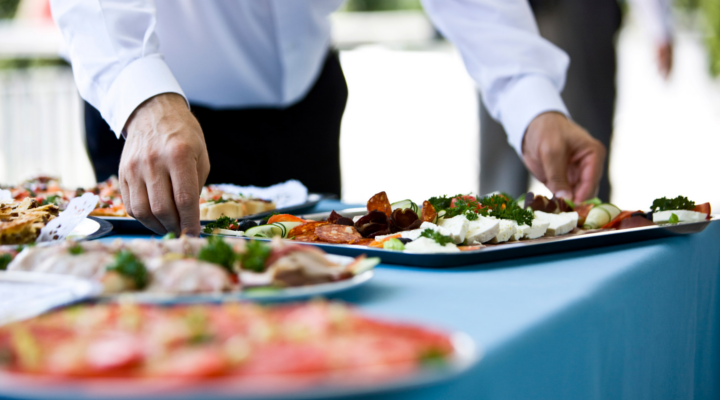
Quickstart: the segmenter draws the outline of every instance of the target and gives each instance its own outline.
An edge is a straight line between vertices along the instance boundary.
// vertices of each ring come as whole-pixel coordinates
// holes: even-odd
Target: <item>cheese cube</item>
[[[521,240],[530,227],[528,225],[524,224],[522,225],[518,225],[516,229],[516,232],[511,236],[510,241],[514,241]]]
[[[556,214],[552,214],[539,211],[535,211],[535,217],[541,221],[549,223],[546,233],[547,236],[557,236],[569,233],[576,227],[579,216],[578,216],[577,212],[568,212]]]
[[[424,237],[420,237],[405,245],[405,251],[413,252],[418,253],[449,253],[460,252],[460,251],[455,244],[449,243],[443,246],[439,244],[432,239]]]
[[[694,222],[703,221],[707,219],[707,214],[688,210],[670,210],[668,211],[659,211],[652,214],[654,223],[667,223],[673,213],[678,217],[679,222]]]
[[[492,243],[498,243],[507,242],[516,232],[518,226],[516,221],[504,219],[499,219],[499,231],[497,235],[489,242]]]
[[[540,220],[536,218],[534,218],[531,226],[524,225],[527,227],[524,231],[523,239],[535,239],[544,236],[548,228],[550,223],[547,221]]]
[[[453,240],[455,244],[459,244],[464,242],[467,234],[470,221],[463,215],[459,215],[449,219],[444,218],[439,221],[439,226],[447,230],[449,234],[448,234]]]
[[[468,245],[478,244],[487,242],[494,238],[499,233],[500,227],[500,221],[493,217],[487,217],[479,216],[477,220],[469,221],[468,227],[468,231],[466,235],[466,241]]]

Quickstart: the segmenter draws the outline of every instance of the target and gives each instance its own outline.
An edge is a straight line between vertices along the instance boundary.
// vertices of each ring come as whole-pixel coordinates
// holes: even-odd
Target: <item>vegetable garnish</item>
[[[58,195],[50,195],[43,199],[41,205],[56,204],[57,206],[58,201],[60,198],[60,196]]]
[[[460,215],[464,215],[470,220],[478,220],[478,212],[482,215],[487,215],[487,210],[484,210],[482,205],[477,200],[474,196],[458,194],[458,195],[451,197],[446,196],[436,197],[431,197],[428,201],[433,207],[437,213],[445,218],[451,218]]]
[[[444,246],[449,243],[453,243],[453,239],[449,236],[445,236],[438,232],[428,228],[423,231],[420,236],[432,239],[437,243]]]
[[[596,206],[603,204],[603,202],[597,197],[587,200],[584,201],[583,204],[592,204]]]
[[[534,213],[530,210],[525,209],[521,207],[513,200],[504,195],[493,195],[482,199],[481,204],[490,209],[489,213],[487,215],[502,219],[510,220],[514,220],[520,225],[526,225],[531,226],[534,218]]]
[[[163,240],[169,240],[176,239],[176,236],[174,232],[169,232],[163,236],[162,239]]]
[[[272,212],[261,220],[260,225],[266,225],[272,216],[279,215],[281,214],[278,212]]]
[[[679,223],[679,219],[677,215],[673,213],[672,213],[669,219],[668,218],[668,223],[673,223],[671,224]]]
[[[690,201],[687,197],[679,196],[673,199],[668,199],[664,197],[654,200],[651,209],[654,213],[656,211],[681,210],[693,210],[695,207],[695,201]]]
[[[77,243],[76,243],[68,249],[69,253],[73,255],[79,255],[84,253],[84,249]]]
[[[0,255],[0,270],[6,270],[8,266],[13,259],[14,258],[10,255],[12,254],[5,253]]]
[[[226,216],[222,216],[215,221],[214,222],[210,222],[203,227],[203,232],[207,234],[211,234],[214,229],[228,229],[231,224],[236,223],[236,221]]]
[[[218,199],[213,199],[207,200],[208,203],[217,204],[225,203],[229,201],[230,200],[220,198]]]
[[[197,258],[200,260],[219,265],[226,269],[229,273],[234,274],[235,272],[233,266],[237,259],[237,255],[229,244],[227,244],[220,236],[213,236],[208,238],[207,244],[200,249]]]
[[[383,249],[401,251],[405,250],[405,246],[404,245],[401,241],[396,238],[391,238],[384,242],[383,243]]]
[[[266,267],[265,264],[272,250],[270,246],[258,241],[248,241],[245,248],[245,253],[240,256],[240,261],[242,265],[243,269],[251,270],[260,273],[264,272]]]
[[[107,267],[107,271],[115,271],[133,281],[136,289],[141,290],[147,286],[149,282],[149,274],[144,264],[131,252],[127,250],[120,250],[115,256],[114,263]]]

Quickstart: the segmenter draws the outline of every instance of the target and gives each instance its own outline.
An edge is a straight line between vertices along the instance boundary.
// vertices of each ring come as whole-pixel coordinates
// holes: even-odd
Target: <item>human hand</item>
[[[546,112],[536,117],[530,124],[524,137],[522,149],[524,161],[529,170],[557,196],[576,201],[582,201],[595,196],[602,176],[606,150],[602,144],[591,136],[582,128],[558,112]]]
[[[664,79],[668,79],[673,67],[673,46],[672,42],[668,41],[659,45],[657,48],[657,56],[659,72]]]
[[[184,98],[178,94],[166,93],[148,99],[133,112],[126,125],[127,137],[120,162],[119,177],[123,201],[128,213],[158,234],[170,232],[196,235],[200,234],[199,203],[200,192],[209,173],[210,165],[203,133],[199,124],[188,108]]]

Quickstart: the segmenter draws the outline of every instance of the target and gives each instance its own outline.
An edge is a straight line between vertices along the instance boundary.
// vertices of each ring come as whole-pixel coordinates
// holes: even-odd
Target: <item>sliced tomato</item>
[[[477,202],[477,200],[475,196],[468,195],[466,196],[459,196],[452,199],[451,203],[450,208],[456,208],[457,206],[457,202],[461,199],[468,203],[471,202]],[[476,208],[478,210],[485,208],[485,207],[481,205],[478,201]]]
[[[694,211],[706,214],[708,219],[712,218],[711,217],[711,207],[710,203],[704,203],[702,204],[696,205],[694,209],[692,210]]]
[[[278,222],[299,222],[303,223],[306,222],[306,221],[298,217],[294,216],[290,214],[277,214],[279,215],[274,215],[268,219],[268,224],[270,224]]]

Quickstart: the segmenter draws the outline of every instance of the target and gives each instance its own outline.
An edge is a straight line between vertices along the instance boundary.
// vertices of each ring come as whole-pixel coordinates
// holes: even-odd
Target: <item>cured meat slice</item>
[[[309,233],[313,233],[317,227],[329,224],[329,222],[325,221],[311,221],[293,228],[288,232],[287,237],[290,238],[295,237],[302,236]]]
[[[421,218],[423,222],[429,222],[434,223],[437,217],[437,213],[433,206],[430,202],[426,200],[423,203]]]
[[[344,218],[343,216],[338,213],[334,210],[333,210],[330,215],[326,220],[328,223],[332,224],[336,224],[339,219]]]
[[[419,228],[423,221],[419,218],[415,212],[410,209],[397,209],[392,212],[391,217],[391,232],[394,233],[396,232],[417,229]]]
[[[383,212],[389,219],[392,213],[392,208],[385,191],[375,194],[368,202],[367,205],[368,212],[378,211]]]
[[[320,240],[331,243],[342,244],[351,244],[363,238],[353,226],[337,225],[325,225],[316,228],[315,233]]]
[[[355,227],[360,234],[364,237],[373,237],[377,235],[384,235],[390,233],[389,224],[389,219],[382,211],[372,211],[361,218],[355,223]]]

